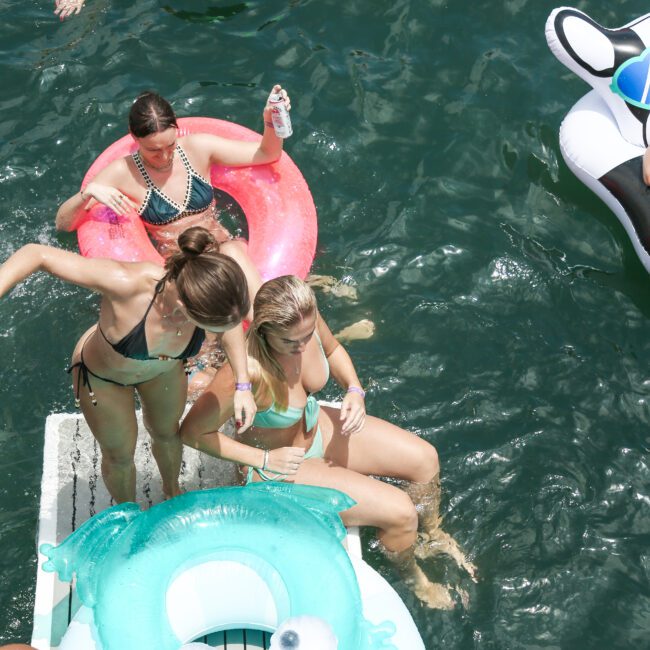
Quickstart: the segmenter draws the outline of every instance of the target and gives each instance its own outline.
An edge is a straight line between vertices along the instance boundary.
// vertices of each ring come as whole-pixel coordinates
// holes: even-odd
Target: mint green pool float
[[[250,628],[272,632],[288,617],[317,616],[327,622],[338,639],[338,650],[397,650],[390,640],[396,628],[389,621],[375,626],[363,618],[360,590],[352,563],[341,543],[346,533],[338,513],[354,505],[354,501],[340,491],[308,486],[273,483],[190,492],[143,511],[134,503],[121,504],[94,516],[56,547],[46,544],[39,549],[48,559],[42,569],[57,572],[62,581],[71,581],[76,574],[76,591],[83,605],[71,623],[59,650],[175,650],[205,634],[223,629]]]

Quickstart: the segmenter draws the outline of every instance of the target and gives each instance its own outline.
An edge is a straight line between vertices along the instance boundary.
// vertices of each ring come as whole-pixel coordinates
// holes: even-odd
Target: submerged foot
[[[375,330],[375,326],[373,322],[367,319],[363,319],[346,327],[334,335],[337,340],[342,341],[347,341],[367,339],[373,336]]]
[[[322,289],[324,293],[332,293],[335,297],[346,298],[352,300],[356,300],[358,295],[356,287],[344,283],[333,276],[321,275],[309,275],[306,280],[308,285],[312,287],[317,287]]]
[[[325,289],[335,285],[338,281],[334,276],[326,275],[313,274],[309,274],[306,279],[307,284],[312,287],[316,287]]]
[[[432,609],[438,609],[449,610],[454,608],[455,604],[452,598],[449,585],[431,582],[417,562],[413,552],[414,548],[410,547],[402,551],[397,552],[385,550],[386,555],[395,565],[405,582],[424,605]]]
[[[412,575],[407,579],[408,584],[412,587],[413,591],[423,604],[432,609],[450,610],[454,608],[454,603],[450,591],[449,586],[431,582],[426,576],[420,567],[416,565]]]
[[[435,528],[426,533],[419,533],[417,542],[414,549],[414,553],[417,558],[421,560],[432,557],[439,554],[445,554],[452,558],[456,563],[468,573],[474,582],[477,582],[476,573],[476,566],[468,560],[457,542],[447,533],[439,528]]]
[[[466,590],[459,587],[454,587],[454,589],[458,595],[464,608],[468,610],[469,604],[469,594]]]

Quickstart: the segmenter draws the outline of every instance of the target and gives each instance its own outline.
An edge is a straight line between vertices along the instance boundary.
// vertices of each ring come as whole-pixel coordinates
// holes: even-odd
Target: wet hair
[[[165,268],[167,272],[164,279],[175,283],[178,294],[190,317],[200,324],[219,327],[236,325],[241,322],[250,309],[250,301],[246,279],[242,270],[233,259],[218,252],[219,245],[209,231],[201,227],[193,227],[184,231],[178,238],[179,250],[166,259]]]
[[[256,295],[253,306],[254,316],[253,321],[247,333],[248,356],[256,362],[251,370],[256,388],[255,398],[264,403],[272,400],[280,410],[286,410],[288,403],[288,391],[287,380],[283,369],[274,357],[266,339],[267,333],[278,334],[298,324],[304,319],[317,313],[317,303],[313,290],[303,281],[294,275],[286,275],[268,281],[261,286]]]
[[[149,135],[162,132],[171,127],[177,127],[177,120],[174,112],[169,102],[157,93],[150,91],[145,91],[137,97],[131,108],[129,115],[129,130],[134,137],[143,138]]]

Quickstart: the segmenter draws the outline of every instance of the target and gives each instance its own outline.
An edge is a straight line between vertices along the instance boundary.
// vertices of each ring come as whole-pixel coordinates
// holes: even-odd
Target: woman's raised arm
[[[211,163],[234,167],[267,164],[276,161],[281,155],[283,148],[283,139],[276,135],[271,121],[273,108],[267,99],[263,114],[264,128],[262,140],[255,142],[251,142],[229,139],[207,134],[199,134],[188,136],[193,148],[200,150],[203,155],[207,155]],[[276,84],[270,94],[282,94],[286,108],[290,111],[290,100],[285,90]]]
[[[90,259],[74,253],[49,246],[37,244],[27,244],[10,256],[0,267],[0,296],[4,295],[16,285],[37,271],[43,271],[68,282],[109,295],[118,296],[127,296],[133,293],[141,274],[132,270],[124,263],[103,259]],[[146,264],[137,266],[149,266]]]

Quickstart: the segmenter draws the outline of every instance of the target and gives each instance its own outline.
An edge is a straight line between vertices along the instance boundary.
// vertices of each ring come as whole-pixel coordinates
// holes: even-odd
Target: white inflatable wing
[[[650,89],[650,13],[618,29],[606,29],[577,9],[563,7],[553,10],[546,23],[546,36],[550,49],[563,64],[594,88],[569,111],[560,129],[560,148],[569,168],[612,209],[626,230],[641,261],[650,273],[650,190],[642,180],[642,157],[649,140]]]
[[[650,13],[618,29],[606,29],[577,9],[563,7],[553,10],[546,23],[546,36],[550,49],[560,61],[597,91],[612,113],[624,138],[632,144],[647,147],[649,143],[647,130],[650,107],[650,49]]]

